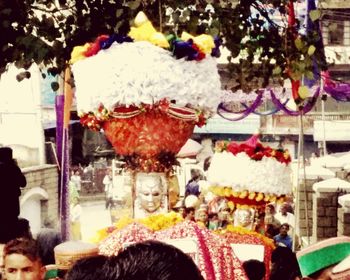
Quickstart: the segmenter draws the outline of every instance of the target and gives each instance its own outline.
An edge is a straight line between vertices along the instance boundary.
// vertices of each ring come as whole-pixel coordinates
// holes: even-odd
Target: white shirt
[[[80,220],[80,219],[82,212],[82,206],[81,208],[80,204],[76,204],[78,205],[71,206],[70,212],[70,216],[71,222],[79,222]]]
[[[284,223],[288,223],[292,229],[295,225],[295,217],[293,213],[287,212],[286,215],[282,215],[282,214],[283,213],[279,212],[275,214],[275,218],[282,224]]]

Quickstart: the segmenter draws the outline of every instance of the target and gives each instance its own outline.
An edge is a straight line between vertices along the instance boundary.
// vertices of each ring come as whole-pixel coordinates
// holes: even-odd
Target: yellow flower
[[[250,192],[248,196],[248,199],[253,200],[255,198],[256,194],[255,192]]]
[[[258,202],[262,200],[263,200],[264,196],[264,194],[262,193],[258,193],[258,195],[256,197],[256,201]]]
[[[161,33],[156,31],[151,22],[143,12],[139,12],[134,21],[135,27],[131,27],[130,31],[128,35],[136,41],[147,41],[157,46],[164,48],[168,48],[170,47],[168,42],[164,35]]]
[[[92,44],[88,43],[87,43],[83,46],[78,46],[74,47],[72,52],[71,55],[70,63],[73,64],[78,61],[86,58],[84,54],[90,46]]]
[[[202,34],[198,36],[193,36],[190,34],[186,32],[183,32],[181,36],[181,38],[183,41],[187,41],[190,39],[192,39],[197,46],[198,46],[200,50],[206,54],[210,54],[215,46],[214,40],[212,37],[212,36],[206,34]]]
[[[245,190],[241,192],[239,196],[239,198],[243,199],[247,197],[248,196],[248,192],[249,191]]]
[[[229,188],[224,188],[224,196],[226,197],[230,197],[232,192],[230,191],[233,191]]]
[[[152,34],[149,39],[150,42],[155,45],[164,48],[169,48],[170,46],[167,40],[163,34],[159,32],[156,32]]]

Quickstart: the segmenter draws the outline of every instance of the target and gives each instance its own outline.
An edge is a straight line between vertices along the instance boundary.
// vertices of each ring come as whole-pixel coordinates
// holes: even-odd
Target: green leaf
[[[314,75],[312,71],[306,71],[305,73],[305,77],[310,80],[313,80],[314,79]]]
[[[123,9],[117,9],[116,12],[116,18],[122,17],[121,16],[123,13],[124,12]]]
[[[273,70],[272,74],[273,72],[273,75],[279,75],[281,72],[282,71],[280,66],[276,66]]]
[[[314,21],[315,21],[320,18],[321,14],[320,10],[313,10],[311,11],[310,11],[309,15],[311,20]]]
[[[304,42],[300,39],[302,38],[297,37],[299,38],[295,39],[294,43],[296,47],[299,51],[302,50],[303,46],[304,48]]]
[[[316,49],[314,45],[310,45],[312,46],[309,46],[308,50],[308,54],[309,56],[313,55]]]
[[[141,0],[134,0],[136,1],[132,1],[127,4],[130,9],[132,10],[136,10],[140,5]]]

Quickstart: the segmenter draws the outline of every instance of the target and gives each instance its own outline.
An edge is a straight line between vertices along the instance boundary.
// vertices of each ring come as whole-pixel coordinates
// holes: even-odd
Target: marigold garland
[[[174,212],[169,213],[152,215],[145,218],[139,219],[133,219],[129,217],[123,217],[119,220],[112,226],[108,227],[98,230],[96,234],[90,241],[94,243],[98,243],[105,239],[108,235],[114,232],[122,229],[134,222],[142,224],[148,228],[153,231],[158,231],[172,227],[178,223],[183,221],[183,218],[179,214]]]

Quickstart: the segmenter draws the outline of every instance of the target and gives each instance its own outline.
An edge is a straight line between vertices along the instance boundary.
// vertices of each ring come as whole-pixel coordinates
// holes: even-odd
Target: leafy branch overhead
[[[96,37],[102,34],[110,35],[114,33],[127,34],[135,16],[141,10],[146,13],[156,27],[164,33],[172,33],[181,34],[182,30],[194,34],[207,33],[220,36],[224,46],[229,52],[227,68],[231,72],[231,90],[242,89],[247,91],[276,82],[282,83],[287,78],[299,79],[303,75],[311,79],[313,75],[313,66],[315,61],[323,70],[326,66],[322,52],[318,51],[320,38],[318,33],[314,32],[303,35],[295,35],[285,22],[288,17],[287,0],[271,0],[265,1],[247,0],[237,1],[209,0],[179,0],[175,1],[165,0],[135,0],[131,1],[101,0],[0,0],[0,35],[0,46],[3,55],[0,64],[0,75],[5,71],[10,63],[14,63],[19,68],[23,68],[24,72],[18,76],[18,80],[30,77],[28,70],[33,63],[47,67],[52,74],[62,73],[67,66],[73,47],[94,41]],[[274,22],[270,7],[274,7],[284,21]],[[319,10],[310,12],[310,17],[314,22],[320,17]]]

